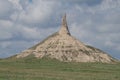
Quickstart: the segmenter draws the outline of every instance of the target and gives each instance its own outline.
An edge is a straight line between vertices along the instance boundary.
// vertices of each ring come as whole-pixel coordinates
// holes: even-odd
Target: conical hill
[[[66,15],[64,15],[62,20],[62,24],[60,30],[47,38],[41,42],[30,48],[26,50],[15,56],[17,58],[22,58],[26,57],[30,55],[34,55],[34,57],[39,58],[47,57],[52,58],[54,58],[61,61],[68,62],[98,62],[109,63],[116,62],[117,60],[113,58],[109,55],[101,50],[93,47],[91,46],[86,45],[78,40],[72,36],[71,35],[68,28],[66,19]]]

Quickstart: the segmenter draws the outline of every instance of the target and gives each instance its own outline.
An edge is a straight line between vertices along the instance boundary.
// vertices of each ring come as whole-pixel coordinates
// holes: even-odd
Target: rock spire
[[[62,23],[61,27],[59,31],[46,38],[46,39],[32,47],[24,51],[19,54],[13,57],[18,58],[24,58],[29,57],[33,56],[31,57],[42,58],[47,57],[56,59],[60,61],[67,62],[94,62],[111,63],[116,62],[118,61],[103,51],[94,47],[87,45],[78,40],[72,36],[70,34],[67,24],[66,18],[66,14],[65,14],[62,19]]]
[[[59,34],[63,35],[67,35],[65,34],[70,35],[70,33],[67,25],[66,14],[65,14],[62,19],[62,23],[61,28],[59,31]]]

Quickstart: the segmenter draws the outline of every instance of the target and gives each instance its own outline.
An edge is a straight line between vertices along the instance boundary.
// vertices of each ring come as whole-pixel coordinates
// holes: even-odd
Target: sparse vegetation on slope
[[[37,44],[30,48],[29,49],[35,50],[37,46],[40,46],[38,45],[42,44],[51,37],[53,37],[59,34],[57,32],[49,36],[41,42]]]
[[[0,80],[120,80],[120,63],[112,64],[94,63],[72,63],[60,62],[56,60],[47,58],[39,59],[34,58],[31,56],[29,56],[29,57],[21,59],[16,59],[18,60],[12,59],[8,59],[0,60]]]

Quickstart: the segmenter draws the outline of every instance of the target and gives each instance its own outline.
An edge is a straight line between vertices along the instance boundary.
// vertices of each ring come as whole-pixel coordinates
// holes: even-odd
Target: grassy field
[[[70,63],[60,62],[56,60],[48,59],[46,58],[42,59],[26,58],[27,59],[22,59],[18,60],[12,59],[0,60],[0,80],[120,80],[120,63],[115,64],[111,64],[93,63]]]

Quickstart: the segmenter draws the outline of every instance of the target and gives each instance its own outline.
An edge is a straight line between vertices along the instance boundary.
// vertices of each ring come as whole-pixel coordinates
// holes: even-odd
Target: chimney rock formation
[[[60,31],[59,29],[59,34],[62,35],[66,35],[66,34],[70,35],[70,34],[67,24],[66,18],[66,14],[65,14],[62,19],[62,25]]]
[[[71,36],[71,35],[68,28],[66,18],[66,14],[63,16],[62,23],[60,30],[47,38],[41,42],[30,48],[26,50],[15,56],[17,58],[22,58],[27,57],[31,55],[32,55],[37,58],[41,58],[45,57],[54,58],[60,61],[67,62],[98,62],[109,63],[116,62],[117,60],[113,58],[109,55],[99,49],[95,48],[91,46],[86,45],[75,38]]]

